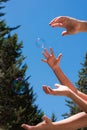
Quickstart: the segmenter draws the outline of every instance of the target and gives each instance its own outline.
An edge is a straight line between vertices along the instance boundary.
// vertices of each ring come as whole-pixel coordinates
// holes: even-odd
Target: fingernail
[[[48,24],[51,25],[51,22]]]

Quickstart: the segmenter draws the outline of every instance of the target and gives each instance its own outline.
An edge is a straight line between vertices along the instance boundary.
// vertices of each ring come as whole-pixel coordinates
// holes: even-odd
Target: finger
[[[42,54],[47,60],[48,56],[45,52],[42,52]]]
[[[64,16],[60,16],[55,18],[48,24],[60,23],[64,22],[66,19],[66,17]]]
[[[60,62],[62,56],[62,54],[61,52],[58,56],[57,61],[57,63],[61,63]]]
[[[59,61],[60,60],[62,56],[62,54],[61,52],[58,56]]]
[[[64,86],[62,85],[57,83],[53,85],[56,87],[57,88]]]
[[[44,53],[48,56],[50,56],[50,55],[47,49],[45,47],[44,49]]]
[[[45,58],[47,58],[51,55],[50,54],[46,48],[44,48],[44,52],[41,53],[43,54]]]
[[[52,89],[49,87],[48,86],[49,94],[53,94],[54,90],[53,92],[53,89]]]
[[[50,94],[48,87],[44,86],[43,85],[43,89],[46,94]]]
[[[70,34],[66,31],[63,31],[62,33],[62,37],[63,36]]]
[[[51,121],[47,116],[43,116],[43,120],[47,123],[51,123]]]
[[[62,23],[54,23],[49,26],[56,27],[64,27]]]
[[[49,87],[44,86],[43,88],[45,92],[45,93],[50,94],[54,94],[54,90]]]
[[[58,17],[55,18],[52,20],[51,21],[49,24],[50,25],[54,23],[55,23],[55,22],[57,18]]]
[[[50,48],[50,52],[53,57],[54,55],[54,53],[52,48]]]
[[[41,59],[42,62],[46,62],[47,64],[47,60],[43,59]]]
[[[57,84],[57,83],[53,85],[57,88],[61,87],[60,86],[60,84]]]
[[[31,127],[34,127],[32,126],[30,126],[26,124],[23,124],[20,126],[26,130],[31,130]]]
[[[49,94],[53,94],[54,91],[49,87],[45,86],[43,86],[43,91],[44,89],[45,93]]]

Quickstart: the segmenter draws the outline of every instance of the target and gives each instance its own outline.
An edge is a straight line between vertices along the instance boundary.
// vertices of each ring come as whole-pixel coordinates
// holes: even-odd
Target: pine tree
[[[86,52],[84,64],[83,62],[82,64],[83,67],[79,73],[79,79],[77,83],[76,84],[78,89],[84,93],[87,94],[87,54]],[[83,88],[84,88],[84,89],[83,90]]]
[[[82,67],[80,71],[78,73],[79,78],[76,84],[77,89],[86,94],[87,94],[87,52],[84,59],[84,61],[85,62],[81,63]],[[69,113],[66,113],[62,115],[64,118],[70,117],[71,116],[77,113],[83,111],[71,100],[66,100],[66,105],[69,107],[70,111]],[[87,130],[87,126],[86,128],[82,128],[78,130]]]
[[[54,122],[58,119],[57,118],[54,113],[52,113],[51,120],[53,122]]]
[[[11,28],[7,26],[5,21],[2,18],[0,21],[0,127],[2,127],[6,130],[21,130],[22,128],[20,127],[22,123],[26,123],[31,125],[35,125],[40,122],[42,121],[43,112],[38,107],[35,103],[36,98],[36,94],[34,94],[33,89],[33,87],[31,87],[29,82],[28,81],[30,77],[31,76],[26,77],[27,66],[24,62],[25,58],[22,53],[23,44],[21,40],[21,42],[18,42],[18,36],[17,34],[13,34],[12,36],[11,32],[16,29],[20,27],[19,26]],[[9,1],[7,0],[0,0],[0,9],[2,9],[5,7],[1,5],[4,4],[2,3]],[[21,87],[19,86],[24,87],[24,89],[22,93],[14,88],[17,87]],[[20,82],[19,79],[21,80],[21,84],[17,86],[15,85],[17,85],[16,81],[18,80],[18,84]],[[4,16],[5,13],[0,13],[0,17]],[[21,93],[16,93],[19,92]]]

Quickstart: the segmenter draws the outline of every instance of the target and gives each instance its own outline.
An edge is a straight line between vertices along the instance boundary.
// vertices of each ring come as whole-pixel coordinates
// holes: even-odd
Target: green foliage
[[[77,89],[82,92],[86,94],[87,94],[87,52],[84,59],[84,62],[80,65],[82,65],[82,67],[80,71],[78,73],[79,78],[76,84]],[[70,111],[69,113],[66,113],[62,115],[64,118],[67,118],[77,113],[83,111],[71,100],[66,100],[66,105],[69,107]],[[80,128],[82,129],[78,129],[81,130],[87,130],[87,128]]]
[[[53,112],[51,118],[52,122],[55,122],[57,119],[54,113]]]
[[[81,65],[85,68],[82,68],[79,72],[79,79],[77,83],[76,84],[79,90],[85,93],[86,95],[87,93],[87,54],[86,52],[85,59],[85,60],[83,64]],[[84,88],[84,89],[83,90],[83,88]]]
[[[11,28],[7,26],[4,20],[1,20],[0,23],[0,128],[4,128],[6,130],[21,130],[22,128],[20,127],[22,123],[26,123],[31,125],[35,125],[40,122],[42,121],[43,112],[40,109],[39,110],[37,105],[35,105],[36,95],[33,91],[33,87],[30,86],[29,80],[30,76],[26,78],[27,65],[24,62],[25,58],[27,58],[22,55],[23,42],[18,42],[18,38],[17,34],[11,35],[11,32],[16,29],[20,27],[19,26]],[[19,77],[24,78],[22,79],[26,80],[26,91],[22,94],[19,95],[13,92],[12,89],[12,80],[13,82],[16,78],[20,78]],[[8,2],[5,0],[1,0],[0,3],[1,5],[2,3],[3,2]],[[2,9],[1,7],[0,9]]]

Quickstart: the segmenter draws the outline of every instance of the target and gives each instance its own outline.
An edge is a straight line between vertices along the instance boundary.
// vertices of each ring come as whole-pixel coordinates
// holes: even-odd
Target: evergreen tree
[[[76,84],[78,89],[82,92],[86,94],[87,94],[87,54],[86,52],[84,64],[83,62],[82,64],[83,67],[79,73],[79,79],[77,83]],[[83,88],[84,88],[84,89],[83,90]]]
[[[57,118],[54,113],[52,113],[51,120],[53,122],[54,122],[58,119]]]
[[[87,52],[84,59],[84,61],[85,62],[81,63],[82,67],[80,71],[78,73],[79,78],[77,83],[76,84],[77,89],[82,92],[86,94],[87,94]],[[66,113],[62,115],[64,118],[70,117],[70,116],[82,111],[72,100],[66,100],[66,101],[67,104],[65,104],[69,107],[70,111],[69,113]],[[86,128],[82,128],[78,130],[87,130],[87,126]]]
[[[6,130],[21,130],[22,128],[20,127],[22,123],[26,123],[31,125],[35,125],[40,122],[42,121],[43,112],[41,111],[35,103],[36,98],[36,94],[34,94],[33,89],[33,87],[30,87],[30,83],[28,83],[30,76],[26,77],[26,74],[27,66],[24,62],[25,58],[27,58],[22,55],[23,42],[18,42],[18,35],[16,34],[11,35],[11,32],[19,27],[19,26],[12,28],[8,27],[3,19],[1,19],[0,22],[0,128],[2,127]],[[7,0],[0,0],[0,9],[2,9],[5,7],[1,5],[4,4],[2,3],[9,1]],[[0,17],[4,16],[4,13],[0,13]]]

